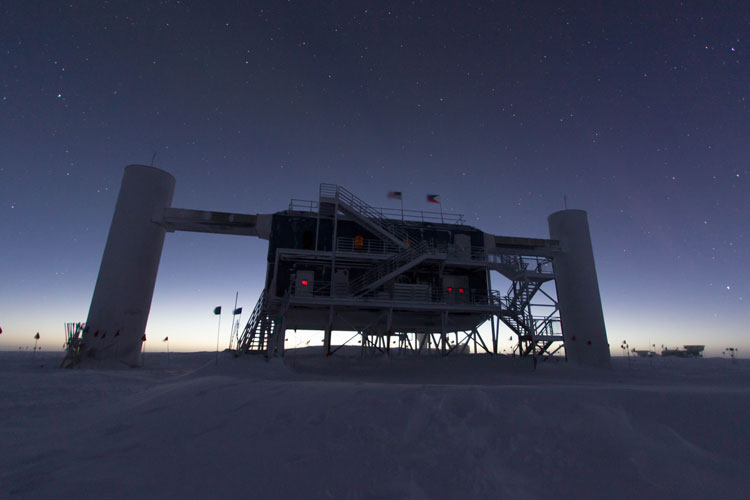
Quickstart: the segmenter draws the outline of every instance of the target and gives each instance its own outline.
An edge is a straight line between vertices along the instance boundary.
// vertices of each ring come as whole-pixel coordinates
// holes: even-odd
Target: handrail
[[[416,293],[412,290],[400,290],[396,287],[386,291],[369,291],[365,294],[357,295],[350,293],[339,295],[334,294],[332,298],[368,302],[387,300],[388,301],[402,301],[412,303],[426,303],[440,305],[469,305],[497,307],[504,311],[510,311],[507,297],[503,296],[500,291],[496,290],[476,289],[469,289],[465,295],[449,295],[444,289],[435,289],[427,285],[423,285],[429,290],[428,301],[420,300],[421,295]],[[330,298],[331,284],[327,281],[316,280],[312,290],[305,288],[305,295],[296,295],[296,283],[290,283],[290,299],[299,298]]]
[[[288,211],[306,211],[313,212],[319,209],[319,204],[317,201],[297,199],[291,199],[289,204]]]
[[[384,217],[382,212],[372,207],[352,193],[341,186],[329,184],[320,184],[320,195],[321,199],[324,197],[334,198],[337,202],[349,207],[353,211],[358,213],[369,220],[371,223],[385,231],[393,237],[395,241],[402,242],[408,242],[409,238],[408,233],[397,226]]]
[[[385,255],[399,253],[402,249],[391,242],[378,239],[373,239],[369,238],[360,240],[360,245],[356,244],[355,239],[351,237],[337,237],[337,243],[336,248],[338,252],[356,253],[363,254],[374,254]]]
[[[429,250],[426,242],[422,241],[415,246],[406,249],[381,263],[371,270],[351,282],[350,289],[355,295],[363,290],[367,284],[372,283],[412,261],[418,258]]]
[[[407,222],[431,222],[458,225],[464,225],[466,221],[463,214],[448,212],[441,212],[421,210],[403,209],[399,209],[387,207],[377,207],[373,206],[385,219]],[[293,211],[305,211],[314,212],[319,210],[319,201],[299,199],[290,199],[288,210]]]
[[[237,342],[237,352],[240,353],[246,350],[252,340],[254,330],[256,330],[258,325],[259,319],[266,303],[266,290],[264,289],[261,293],[253,311],[243,331],[242,335]]]

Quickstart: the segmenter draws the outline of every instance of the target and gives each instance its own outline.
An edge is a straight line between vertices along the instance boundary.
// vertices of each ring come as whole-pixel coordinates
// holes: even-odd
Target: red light
[[[302,280],[301,283],[301,285],[306,286],[308,286],[308,281],[306,280]]]
[[[447,289],[449,293],[452,293],[453,290],[452,287],[450,287]]]
[[[464,293],[464,289],[463,288],[459,288],[459,293]]]

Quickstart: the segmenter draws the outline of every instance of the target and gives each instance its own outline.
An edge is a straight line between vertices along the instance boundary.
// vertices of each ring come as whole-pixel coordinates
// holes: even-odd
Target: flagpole
[[[237,346],[239,342],[239,324],[241,324],[241,313],[240,313],[237,318],[235,326],[236,326],[235,331],[236,340],[235,341]],[[230,350],[231,348],[231,342],[230,344]]]
[[[403,199],[403,192],[400,198],[401,206],[401,215],[402,223],[404,220],[404,216]]]
[[[238,291],[236,291],[235,301],[233,311],[232,322],[230,326],[230,348],[231,346],[232,336],[234,332],[234,327],[236,315],[237,307],[238,295]]]
[[[219,345],[220,329],[221,315],[221,311],[219,311],[218,327],[217,336],[216,350],[215,363],[218,368],[218,355]]]
[[[442,206],[441,200],[439,195],[435,194],[428,194],[427,197],[427,201],[433,203],[437,203],[439,206],[440,213],[441,219],[441,223],[444,223],[444,219],[443,215]],[[435,212],[430,212],[433,213]]]

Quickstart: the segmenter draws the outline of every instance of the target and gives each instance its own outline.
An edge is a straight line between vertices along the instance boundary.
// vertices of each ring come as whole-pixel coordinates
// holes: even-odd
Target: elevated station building
[[[88,318],[70,363],[113,357],[134,365],[141,348],[165,232],[192,231],[253,236],[268,240],[267,269],[264,289],[245,327],[232,338],[231,347],[239,355],[253,352],[276,357],[284,354],[286,329],[318,330],[323,333],[325,352],[331,355],[346,343],[358,343],[364,352],[398,352],[448,354],[468,351],[498,354],[500,336],[512,332],[517,356],[545,356],[564,352],[569,361],[596,366],[609,364],[609,351],[586,213],[580,210],[565,210],[549,215],[549,239],[493,235],[466,224],[461,215],[375,208],[340,185],[321,184],[316,201],[292,200],[287,209],[273,214],[236,214],[171,208],[174,178],[164,171],[134,164],[126,168]],[[333,332],[349,332],[346,342],[333,342]],[[491,338],[486,340],[477,329],[488,322]],[[96,334],[118,331],[118,339]]]

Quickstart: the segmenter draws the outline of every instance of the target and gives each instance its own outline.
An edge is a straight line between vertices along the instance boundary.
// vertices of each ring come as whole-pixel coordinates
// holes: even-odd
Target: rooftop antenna
[[[157,155],[157,151],[154,151],[151,162],[150,166],[153,167],[155,160],[155,159]]]
[[[567,195],[564,195],[564,207],[566,211],[568,209],[567,200]]]

